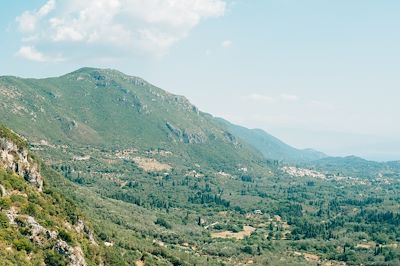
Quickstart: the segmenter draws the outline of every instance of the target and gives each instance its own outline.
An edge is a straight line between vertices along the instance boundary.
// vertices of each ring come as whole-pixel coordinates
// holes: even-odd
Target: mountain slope
[[[338,173],[349,176],[367,178],[373,178],[390,176],[393,177],[400,177],[400,162],[378,162],[366,160],[362,158],[355,156],[348,156],[346,157],[328,157],[318,160],[309,163],[310,166],[321,170],[326,171],[333,173]]]
[[[201,112],[183,97],[174,95],[153,86],[142,79],[126,75],[114,70],[85,68],[57,78],[39,79],[24,79],[13,77],[0,77],[0,111],[3,122],[21,134],[27,136],[32,140],[49,142],[54,144],[67,143],[71,145],[86,145],[130,147],[134,146],[141,149],[159,149],[168,150],[183,157],[194,159],[200,164],[206,164],[210,163],[215,165],[236,164],[249,160],[262,160],[262,156],[255,149],[244,143],[239,141],[224,128],[219,125],[211,115]]]
[[[6,128],[0,126],[0,249],[1,265],[52,265],[72,265],[76,266],[97,265],[103,261],[99,247],[90,229],[74,205],[58,193],[52,190],[46,183],[46,179],[39,170],[39,163],[30,153],[27,149],[27,143],[22,139]]]
[[[22,168],[11,162],[10,167],[21,175],[0,180],[7,192],[27,193],[27,198],[11,196],[12,207],[4,207],[4,213],[14,207],[42,210],[38,215],[28,214],[45,228],[57,230],[65,229],[72,239],[80,243],[87,264],[122,265],[307,265],[379,264],[384,261],[397,266],[400,255],[397,241],[400,237],[398,203],[399,178],[390,177],[371,180],[348,178],[323,178],[319,175],[295,175],[284,171],[280,162],[265,159],[256,149],[231,132],[228,126],[209,115],[199,111],[184,98],[167,93],[138,78],[128,76],[114,70],[84,68],[58,78],[39,79],[24,79],[13,77],[0,77],[0,116],[2,121],[28,139],[31,150],[44,160],[40,173],[46,177],[43,183],[36,173],[37,167]],[[27,237],[25,228],[7,227],[5,232],[17,238],[0,237],[0,255],[6,256],[8,264],[29,264],[28,255],[40,264],[49,255],[56,256],[53,242],[45,238],[47,246],[38,246]],[[88,236],[71,228],[77,209],[70,210],[70,204],[58,199],[60,194],[73,201],[93,225],[99,250],[93,249]],[[27,254],[25,245],[28,241],[34,248],[34,254]],[[45,202],[46,209],[31,196],[32,192]],[[27,148],[28,144],[20,139],[14,142]],[[50,223],[41,219],[42,212],[46,219],[51,214]],[[24,162],[34,162],[21,153]],[[23,245],[13,242],[25,237]],[[29,220],[24,211],[17,214]],[[359,249],[359,243],[372,248]],[[18,262],[12,261],[16,256],[22,257]],[[31,202],[35,207],[25,208]],[[274,140],[278,148],[282,144]],[[47,208],[49,201],[54,205]],[[20,182],[26,185],[20,189]],[[10,247],[13,254],[7,253]]]
[[[218,265],[228,262],[226,258],[197,255],[208,254],[208,246],[197,246],[205,239],[209,239],[209,231],[196,221],[202,216],[210,216],[217,210],[262,207],[262,200],[254,203],[252,197],[241,201],[235,196],[248,179],[271,175],[262,154],[234,136],[210,115],[199,111],[183,97],[174,95],[157,88],[138,78],[128,76],[114,70],[84,68],[61,77],[44,79],[25,79],[14,77],[0,77],[0,116],[2,122],[28,139],[32,148],[46,163],[65,177],[65,181],[50,179],[54,187],[75,201],[85,214],[93,220],[97,230],[101,232],[101,240],[106,243],[116,265],[133,265],[138,259],[152,265],[180,265],[206,265]],[[186,241],[192,246],[191,256],[187,256]],[[168,243],[169,248],[155,246],[159,241]]]
[[[228,130],[232,133],[237,137],[248,143],[258,150],[267,158],[276,160],[280,160],[288,162],[300,162],[311,161],[319,159],[326,157],[326,155],[320,152],[310,149],[305,149],[303,150],[297,149],[288,145],[275,137],[260,129],[249,129],[241,126],[235,125],[223,119],[218,119],[221,123],[227,126]]]

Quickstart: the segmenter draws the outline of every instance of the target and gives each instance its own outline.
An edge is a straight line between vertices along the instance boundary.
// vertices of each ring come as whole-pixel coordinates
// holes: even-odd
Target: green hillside
[[[0,77],[0,121],[25,137],[28,141],[19,140],[43,161],[42,171],[45,178],[44,187],[38,178],[18,179],[44,197],[61,195],[77,206],[74,210],[89,218],[94,238],[98,244],[98,249],[87,247],[84,236],[66,228],[74,242],[82,242],[82,249],[88,264],[103,261],[105,265],[341,265],[399,265],[400,214],[398,210],[400,181],[396,175],[388,175],[381,178],[357,178],[350,176],[336,175],[336,167],[329,169],[299,162],[305,157],[302,151],[294,150],[263,132],[255,131],[236,132],[231,126],[197,109],[183,97],[170,94],[138,78],[129,76],[114,70],[85,68],[60,77],[44,79],[25,79],[14,77]],[[52,246],[38,246],[30,252],[41,261],[54,250]],[[62,217],[68,222],[68,206],[53,204]],[[296,164],[280,162],[278,155],[292,157]],[[4,237],[4,247],[12,247],[14,239],[8,240]],[[13,179],[6,190],[10,190],[17,181]],[[250,141],[255,134],[259,136],[254,143]],[[60,222],[54,221],[55,226],[61,227]],[[34,217],[42,224],[41,216]],[[46,194],[50,188],[53,194]],[[28,253],[20,250],[22,256]]]
[[[209,163],[230,164],[239,163],[243,160],[261,160],[262,156],[246,145],[237,141],[225,128],[219,126],[209,114],[203,113],[181,96],[174,95],[153,86],[142,79],[125,75],[115,70],[106,70],[87,68],[82,69],[57,78],[39,79],[22,79],[14,77],[0,77],[0,108],[2,115],[1,120],[19,133],[36,141],[44,140],[53,143],[66,143],[70,145],[92,145],[114,147],[134,147],[142,149],[161,149],[168,150],[178,155],[198,160],[199,164]]]
[[[27,143],[5,127],[0,127],[0,254],[0,265],[40,265],[44,263],[48,265],[97,265],[105,261],[102,249],[96,241],[93,231],[82,214],[70,200],[68,200],[46,183],[49,175],[58,176],[60,175],[44,166],[41,172],[36,172],[35,167],[40,164],[27,150]],[[35,182],[29,179],[35,177]],[[43,180],[45,186],[41,186]]]
[[[367,178],[375,178],[379,176],[391,176],[400,177],[400,162],[378,162],[366,160],[362,158],[354,156],[348,156],[346,157],[328,157],[318,160],[309,163],[310,166],[320,169],[324,171],[328,171],[334,173],[339,173],[344,175]]]

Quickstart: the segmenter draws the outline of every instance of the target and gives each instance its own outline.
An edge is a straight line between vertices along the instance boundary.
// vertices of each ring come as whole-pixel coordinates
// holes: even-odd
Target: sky
[[[261,128],[297,148],[313,148],[335,156],[355,155],[374,160],[400,160],[400,125],[398,118],[400,111],[400,1],[390,0],[195,0],[74,0],[67,1],[52,0],[0,1],[0,75],[12,75],[26,77],[38,77],[59,76],[85,66],[117,69],[127,74],[138,76],[170,92],[186,96],[190,101],[204,111],[250,128]]]

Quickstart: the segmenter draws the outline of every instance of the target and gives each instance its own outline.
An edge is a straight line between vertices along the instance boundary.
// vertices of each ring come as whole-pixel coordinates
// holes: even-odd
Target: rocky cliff
[[[103,264],[100,256],[95,254],[99,248],[91,229],[80,217],[78,210],[68,201],[48,187],[44,188],[44,178],[40,171],[39,162],[29,153],[28,146],[24,140],[9,130],[0,126],[0,261],[0,265],[58,265],[85,266],[89,264]]]
[[[18,147],[18,145],[14,143],[10,140],[4,137],[0,137],[0,165],[7,170],[15,173],[22,177],[32,185],[40,191],[42,191],[43,187],[43,179],[39,171],[39,165],[33,159],[29,154],[27,149],[23,147]]]

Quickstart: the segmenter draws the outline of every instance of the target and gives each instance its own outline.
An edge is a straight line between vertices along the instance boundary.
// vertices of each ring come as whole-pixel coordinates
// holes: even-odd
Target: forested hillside
[[[1,122],[25,137],[28,143],[21,141],[43,160],[42,172],[47,173],[42,193],[41,183],[31,179],[30,191],[35,189],[45,197],[61,194],[75,204],[84,217],[89,217],[94,239],[99,246],[91,248],[90,240],[82,240],[82,249],[88,264],[104,260],[105,265],[258,265],[398,265],[400,257],[399,197],[400,181],[396,171],[388,172],[376,167],[373,173],[353,164],[357,171],[346,169],[341,163],[332,165],[329,158],[320,160],[322,164],[282,162],[280,158],[262,156],[268,154],[287,154],[294,151],[272,137],[274,145],[263,145],[264,152],[257,150],[258,146],[210,115],[200,111],[181,96],[173,95],[153,86],[142,79],[126,75],[114,70],[85,68],[60,77],[44,79],[24,79],[13,77],[0,77],[0,112]],[[66,231],[74,243],[85,236],[73,231],[74,224],[65,212],[69,208],[61,204],[60,212],[73,229]],[[54,250],[52,246],[40,247],[33,243],[33,251],[41,260]],[[32,215],[44,227],[55,228],[59,223],[50,224]],[[29,196],[21,198],[22,210],[30,203]],[[6,191],[14,190],[13,183],[6,186]],[[296,159],[301,157],[304,151],[297,151]],[[37,205],[38,214],[47,215]],[[266,134],[261,133],[262,143],[266,141]],[[13,238],[5,246],[12,246]]]

